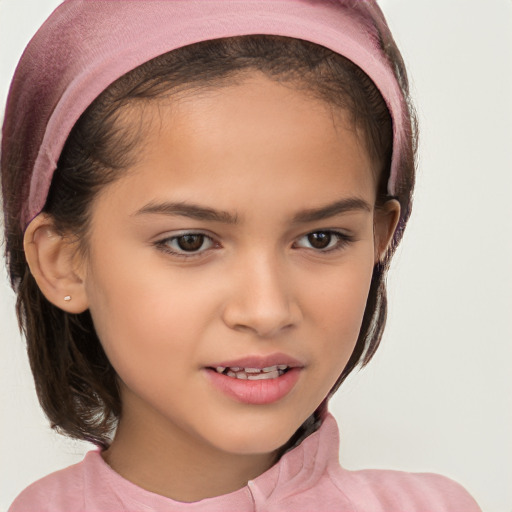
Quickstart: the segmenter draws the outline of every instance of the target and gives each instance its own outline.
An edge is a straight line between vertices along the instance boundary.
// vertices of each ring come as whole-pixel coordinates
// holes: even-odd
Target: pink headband
[[[392,69],[381,47],[392,38],[381,11],[373,0],[84,0],[68,0],[59,6],[30,42],[19,64],[11,87],[3,130],[3,154],[7,153],[9,140],[25,141],[20,172],[26,173],[28,178],[22,215],[23,227],[43,209],[54,170],[66,140],[73,126],[84,111],[101,92],[122,75],[149,60],[179,47],[206,40],[249,34],[270,34],[298,38],[322,45],[344,56],[359,66],[376,84],[387,104],[392,117],[394,135],[391,174],[387,189],[392,196],[395,192],[401,151],[409,123],[404,99]]]

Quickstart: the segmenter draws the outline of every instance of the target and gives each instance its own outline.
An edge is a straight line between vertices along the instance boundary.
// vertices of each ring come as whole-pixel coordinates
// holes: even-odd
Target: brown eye
[[[353,236],[340,232],[332,230],[325,230],[323,231],[319,231],[311,232],[301,237],[294,245],[297,247],[316,251],[316,252],[325,254],[334,252],[334,251],[343,249],[349,245],[354,240]]]
[[[187,232],[185,233],[163,239],[154,243],[157,249],[174,257],[189,258],[199,257],[208,253],[212,249],[220,246],[209,236],[202,233]]]
[[[177,237],[176,240],[178,247],[182,250],[187,252],[191,252],[199,250],[204,245],[205,236],[200,234],[188,234],[181,236]]]
[[[322,231],[318,232],[310,233],[307,237],[309,243],[313,248],[318,249],[326,249],[330,245],[332,238],[332,234],[329,232],[323,232]]]

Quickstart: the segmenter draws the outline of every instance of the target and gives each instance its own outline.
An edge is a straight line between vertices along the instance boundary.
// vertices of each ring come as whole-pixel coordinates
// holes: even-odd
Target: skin
[[[375,168],[358,133],[348,121],[346,114],[299,90],[272,81],[255,72],[232,85],[190,93],[144,106],[145,134],[136,162],[119,180],[103,189],[93,204],[87,256],[79,257],[76,249],[52,231],[51,219],[41,214],[30,226],[26,236],[26,252],[34,275],[45,295],[62,309],[75,312],[89,308],[101,342],[119,377],[123,410],[114,442],[103,456],[115,471],[145,489],[181,501],[193,501],[237,490],[274,464],[275,453],[322,402],[346,365],[357,340],[375,262],[384,253],[397,223],[399,208],[394,200],[375,210]],[[260,405],[242,404],[212,386],[204,368],[218,362],[249,356],[264,356],[280,352],[302,362],[298,382],[286,396],[275,403]],[[178,202],[227,212],[237,223],[222,218],[200,220],[160,205]],[[180,251],[176,237],[190,231],[206,235],[198,250],[183,257],[168,251]],[[315,220],[296,217],[348,199],[354,207]],[[310,233],[335,231],[327,248],[312,247]],[[124,119],[139,124],[141,112],[134,108]],[[63,302],[65,295],[72,295],[73,301]]]

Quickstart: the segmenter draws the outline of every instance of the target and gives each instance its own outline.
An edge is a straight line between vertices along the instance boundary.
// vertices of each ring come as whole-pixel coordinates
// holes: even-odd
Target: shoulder
[[[9,512],[49,512],[64,511],[68,512],[84,510],[84,468],[87,460],[84,461],[61,470],[57,471],[38,480],[21,492],[9,508]],[[86,456],[86,460],[90,455],[94,455],[97,452],[91,452]]]
[[[388,470],[371,470],[349,471],[340,468],[330,473],[333,482],[351,501],[360,510],[372,510],[372,512],[462,512],[480,512],[481,510],[476,502],[466,490],[458,483],[444,476],[431,473],[412,473]]]

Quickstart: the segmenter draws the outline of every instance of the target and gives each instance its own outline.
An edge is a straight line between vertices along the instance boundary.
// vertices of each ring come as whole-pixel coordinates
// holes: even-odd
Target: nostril
[[[283,268],[278,272],[273,261],[272,266],[268,260],[264,266],[261,262],[256,262],[241,279],[237,279],[225,304],[223,312],[224,322],[232,329],[242,332],[254,333],[261,337],[267,337],[274,336],[284,330],[289,330],[300,322],[302,315],[296,298],[290,289],[291,279],[286,279],[286,273]]]

